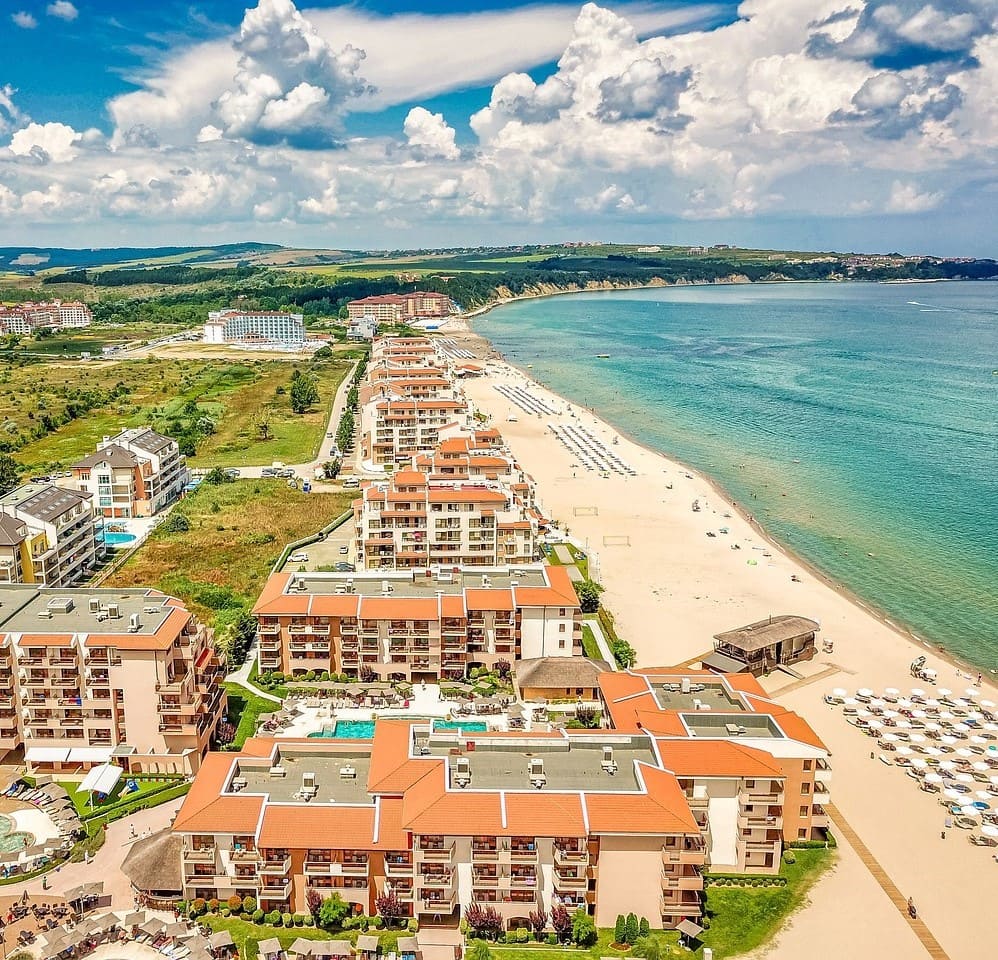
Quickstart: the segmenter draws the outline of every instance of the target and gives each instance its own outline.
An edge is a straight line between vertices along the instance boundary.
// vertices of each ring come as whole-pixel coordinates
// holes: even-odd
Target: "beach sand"
[[[834,651],[800,667],[803,681],[778,673],[762,682],[779,699],[808,719],[833,752],[832,801],[906,898],[912,896],[931,931],[952,958],[980,957],[994,940],[992,913],[998,888],[998,867],[991,849],[972,847],[964,830],[952,829],[940,837],[946,813],[933,796],[923,793],[903,771],[869,758],[877,743],[846,723],[840,711],[823,704],[822,696],[833,687],[910,688],[909,663],[921,653],[939,673],[938,685],[960,693],[969,685],[964,669],[906,635],[767,539],[707,478],[629,440],[595,415],[537,385],[507,363],[492,358],[484,376],[464,381],[463,388],[480,410],[490,413],[515,456],[536,480],[541,506],[589,552],[595,577],[607,588],[602,599],[615,616],[619,634],[633,645],[643,666],[692,662],[711,649],[713,634],[777,614],[801,614],[821,622],[821,637],[834,640]],[[885,957],[921,957],[927,955],[896,908],[867,872],[863,883],[840,880],[866,870],[847,856],[772,948],[771,957],[800,957],[802,944],[821,941],[822,956],[878,954],[878,930],[883,930]],[[601,476],[583,468],[551,433],[548,422],[577,423],[600,437],[637,471],[637,476]],[[560,414],[540,417],[526,413],[495,391],[497,383],[515,383],[546,399]],[[441,331],[481,357],[494,355],[489,344],[458,319]],[[987,677],[983,696],[998,700],[992,677]],[[699,499],[701,512],[690,508]]]

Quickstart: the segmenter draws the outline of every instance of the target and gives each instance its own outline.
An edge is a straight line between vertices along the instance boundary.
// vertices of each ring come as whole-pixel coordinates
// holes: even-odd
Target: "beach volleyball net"
[[[595,506],[575,506],[573,510],[574,516],[578,517],[589,516],[598,516],[598,508]]]
[[[624,546],[628,547],[631,545],[629,535],[604,535],[602,539],[604,547],[619,546]]]

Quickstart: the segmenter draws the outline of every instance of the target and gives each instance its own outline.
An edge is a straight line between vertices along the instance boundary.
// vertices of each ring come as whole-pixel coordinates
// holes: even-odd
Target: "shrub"
[[[243,901],[241,896],[234,894],[228,898],[225,905],[229,908],[230,912],[236,912],[241,910]]]
[[[504,939],[507,944],[516,944],[516,934],[514,930],[510,930],[506,932]]]
[[[161,529],[167,533],[182,533],[189,532],[191,528],[190,521],[184,514],[177,512],[172,512],[162,524]]]
[[[281,918],[281,912],[276,909],[267,914],[267,920],[268,924],[275,926],[280,924]]]
[[[466,953],[466,960],[491,960],[492,954],[484,940],[475,940]]]
[[[258,908],[252,912],[252,921],[255,923],[260,924],[264,921],[265,913],[262,908]]]
[[[793,851],[788,849],[784,853],[783,860],[788,864],[792,864],[796,862],[796,856]]]
[[[516,930],[516,943],[527,943],[530,938],[530,931],[524,927],[518,927]]]
[[[546,941],[548,945],[554,946],[558,944],[558,937],[556,933],[552,932],[546,936]]]
[[[218,911],[219,905],[219,899],[213,898],[208,900],[206,905],[208,912],[214,913]]]
[[[257,908],[257,901],[251,896],[246,896],[242,901],[242,910],[246,913],[253,914]]]
[[[222,917],[225,918],[229,917],[231,915],[231,911],[228,906],[226,906],[221,908],[219,912]]]
[[[642,958],[645,960],[659,960],[661,953],[661,945],[659,940],[648,935],[638,938],[633,948],[632,952],[634,956]]]
[[[407,930],[410,934],[414,934],[418,932],[419,926],[417,918],[410,918],[407,924]]]
[[[341,925],[344,919],[349,915],[350,909],[349,905],[337,892],[322,901],[318,913],[318,923],[322,926],[328,928]]]
[[[639,938],[648,937],[650,934],[650,925],[648,919],[642,916],[639,921]]]
[[[627,915],[625,923],[625,942],[632,946],[638,938],[639,932],[639,927],[638,920],[635,914],[632,912]]]
[[[571,929],[572,939],[579,947],[587,947],[596,943],[598,935],[594,921],[583,908],[578,908],[572,916],[572,925]]]
[[[614,943],[622,944],[626,942],[625,938],[626,934],[625,929],[625,916],[622,914],[617,915],[614,927]]]
[[[190,915],[194,917],[198,917],[204,914],[206,910],[206,900],[203,898],[197,898],[191,903],[190,910]]]
[[[294,919],[292,914],[288,912],[282,914],[282,922],[285,927],[289,927],[293,926]]]
[[[293,920],[295,927],[304,927],[307,915],[299,913],[295,913]]]

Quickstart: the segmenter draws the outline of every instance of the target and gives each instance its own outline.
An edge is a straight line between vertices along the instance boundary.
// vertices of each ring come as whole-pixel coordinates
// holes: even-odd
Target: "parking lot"
[[[325,540],[311,544],[295,552],[308,554],[309,559],[307,563],[287,562],[284,567],[284,571],[297,571],[303,566],[310,571],[314,571],[321,567],[330,567],[341,561],[355,563],[355,554],[352,547],[353,521],[348,520],[330,533]],[[344,554],[340,551],[346,545],[348,553]]]

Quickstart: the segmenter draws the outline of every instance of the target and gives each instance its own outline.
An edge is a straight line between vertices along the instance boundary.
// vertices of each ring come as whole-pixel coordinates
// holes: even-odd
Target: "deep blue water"
[[[475,328],[517,365],[533,364],[532,375],[568,398],[591,407],[628,434],[709,474],[754,514],[775,537],[918,635],[984,667],[998,668],[998,284],[953,282],[933,284],[781,284],[670,288],[566,296],[509,304],[475,321]]]

